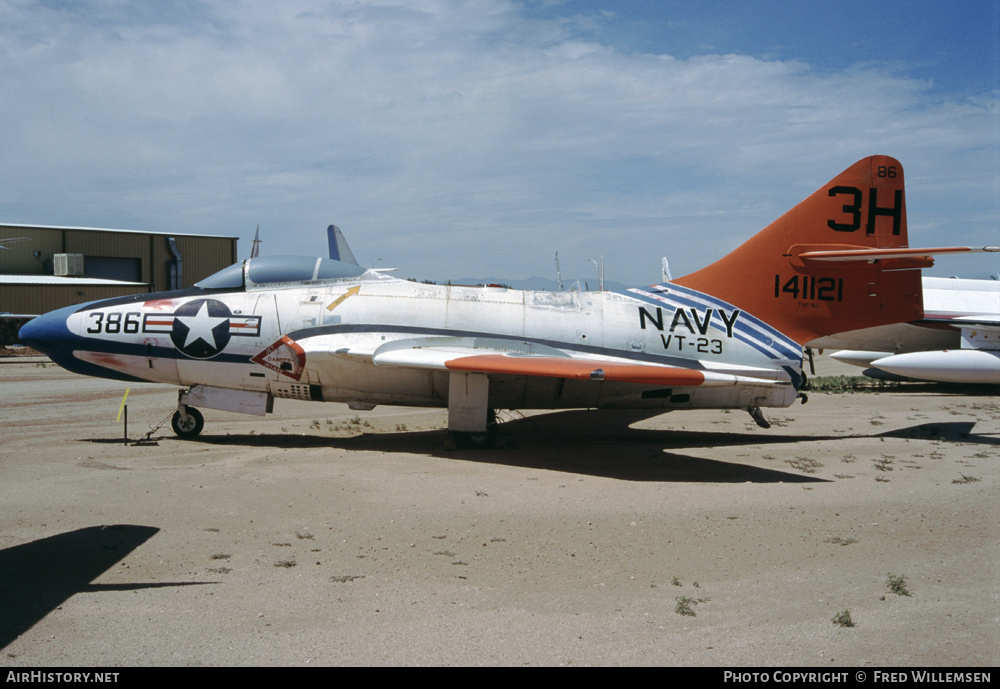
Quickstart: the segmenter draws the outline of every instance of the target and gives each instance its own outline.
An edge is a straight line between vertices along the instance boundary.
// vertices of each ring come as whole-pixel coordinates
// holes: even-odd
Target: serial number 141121
[[[843,300],[843,278],[815,277],[804,275],[796,275],[783,282],[781,276],[776,274],[774,280],[774,295],[776,299],[785,296],[789,296],[795,299],[804,300],[834,301],[839,302]]]

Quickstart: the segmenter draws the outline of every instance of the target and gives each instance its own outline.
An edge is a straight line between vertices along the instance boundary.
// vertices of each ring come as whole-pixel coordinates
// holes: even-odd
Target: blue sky
[[[266,253],[325,254],[325,226],[339,224],[362,264],[401,268],[400,275],[439,280],[463,276],[554,277],[556,250],[565,276],[590,277],[593,259],[604,256],[608,280],[644,285],[659,277],[660,256],[668,255],[675,276],[699,269],[731,249],[858,159],[873,153],[893,155],[906,167],[910,244],[916,246],[1000,244],[1000,2],[646,2],[447,0],[328,2],[36,2],[0,0],[0,221],[238,235],[243,256],[259,224]],[[1000,271],[997,255],[941,260],[928,274],[983,277]]]

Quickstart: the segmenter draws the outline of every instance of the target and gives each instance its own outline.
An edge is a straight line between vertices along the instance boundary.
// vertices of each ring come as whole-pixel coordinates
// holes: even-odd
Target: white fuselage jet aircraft
[[[183,291],[132,296],[67,307],[34,319],[21,329],[20,338],[67,369],[84,374],[183,386],[172,425],[180,437],[196,437],[204,427],[199,407],[266,415],[276,398],[348,403],[352,409],[370,409],[378,404],[448,407],[449,436],[461,447],[489,442],[493,409],[617,408],[644,409],[743,408],[765,426],[760,407],[788,407],[801,395],[803,344],[827,334],[922,318],[920,268],[931,264],[930,254],[970,251],[967,247],[908,249],[902,167],[892,157],[874,156],[858,162],[720,261],[677,281],[619,292],[532,292],[493,287],[439,286],[400,280],[360,267],[349,253],[341,259],[260,256],[232,266]]]
[[[830,356],[841,361],[866,368],[865,374],[889,379],[924,380],[948,383],[1000,385],[1000,281],[923,277],[924,316],[919,322],[894,324],[830,335],[808,344],[817,349],[840,349]]]

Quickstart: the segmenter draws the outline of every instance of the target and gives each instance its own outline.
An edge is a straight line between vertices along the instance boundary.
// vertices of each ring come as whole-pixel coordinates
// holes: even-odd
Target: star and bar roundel
[[[259,336],[261,316],[235,316],[224,302],[213,299],[196,299],[180,306],[171,314],[145,314],[142,332],[168,334],[175,347],[186,356],[197,359],[209,359],[219,354],[229,343],[233,336]]]

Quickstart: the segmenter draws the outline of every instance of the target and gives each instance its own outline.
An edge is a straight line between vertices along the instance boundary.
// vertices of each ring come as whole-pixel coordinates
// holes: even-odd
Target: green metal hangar
[[[184,288],[238,261],[236,237],[110,229],[0,224],[0,346],[15,343],[17,330],[30,317],[65,306],[118,296]]]

